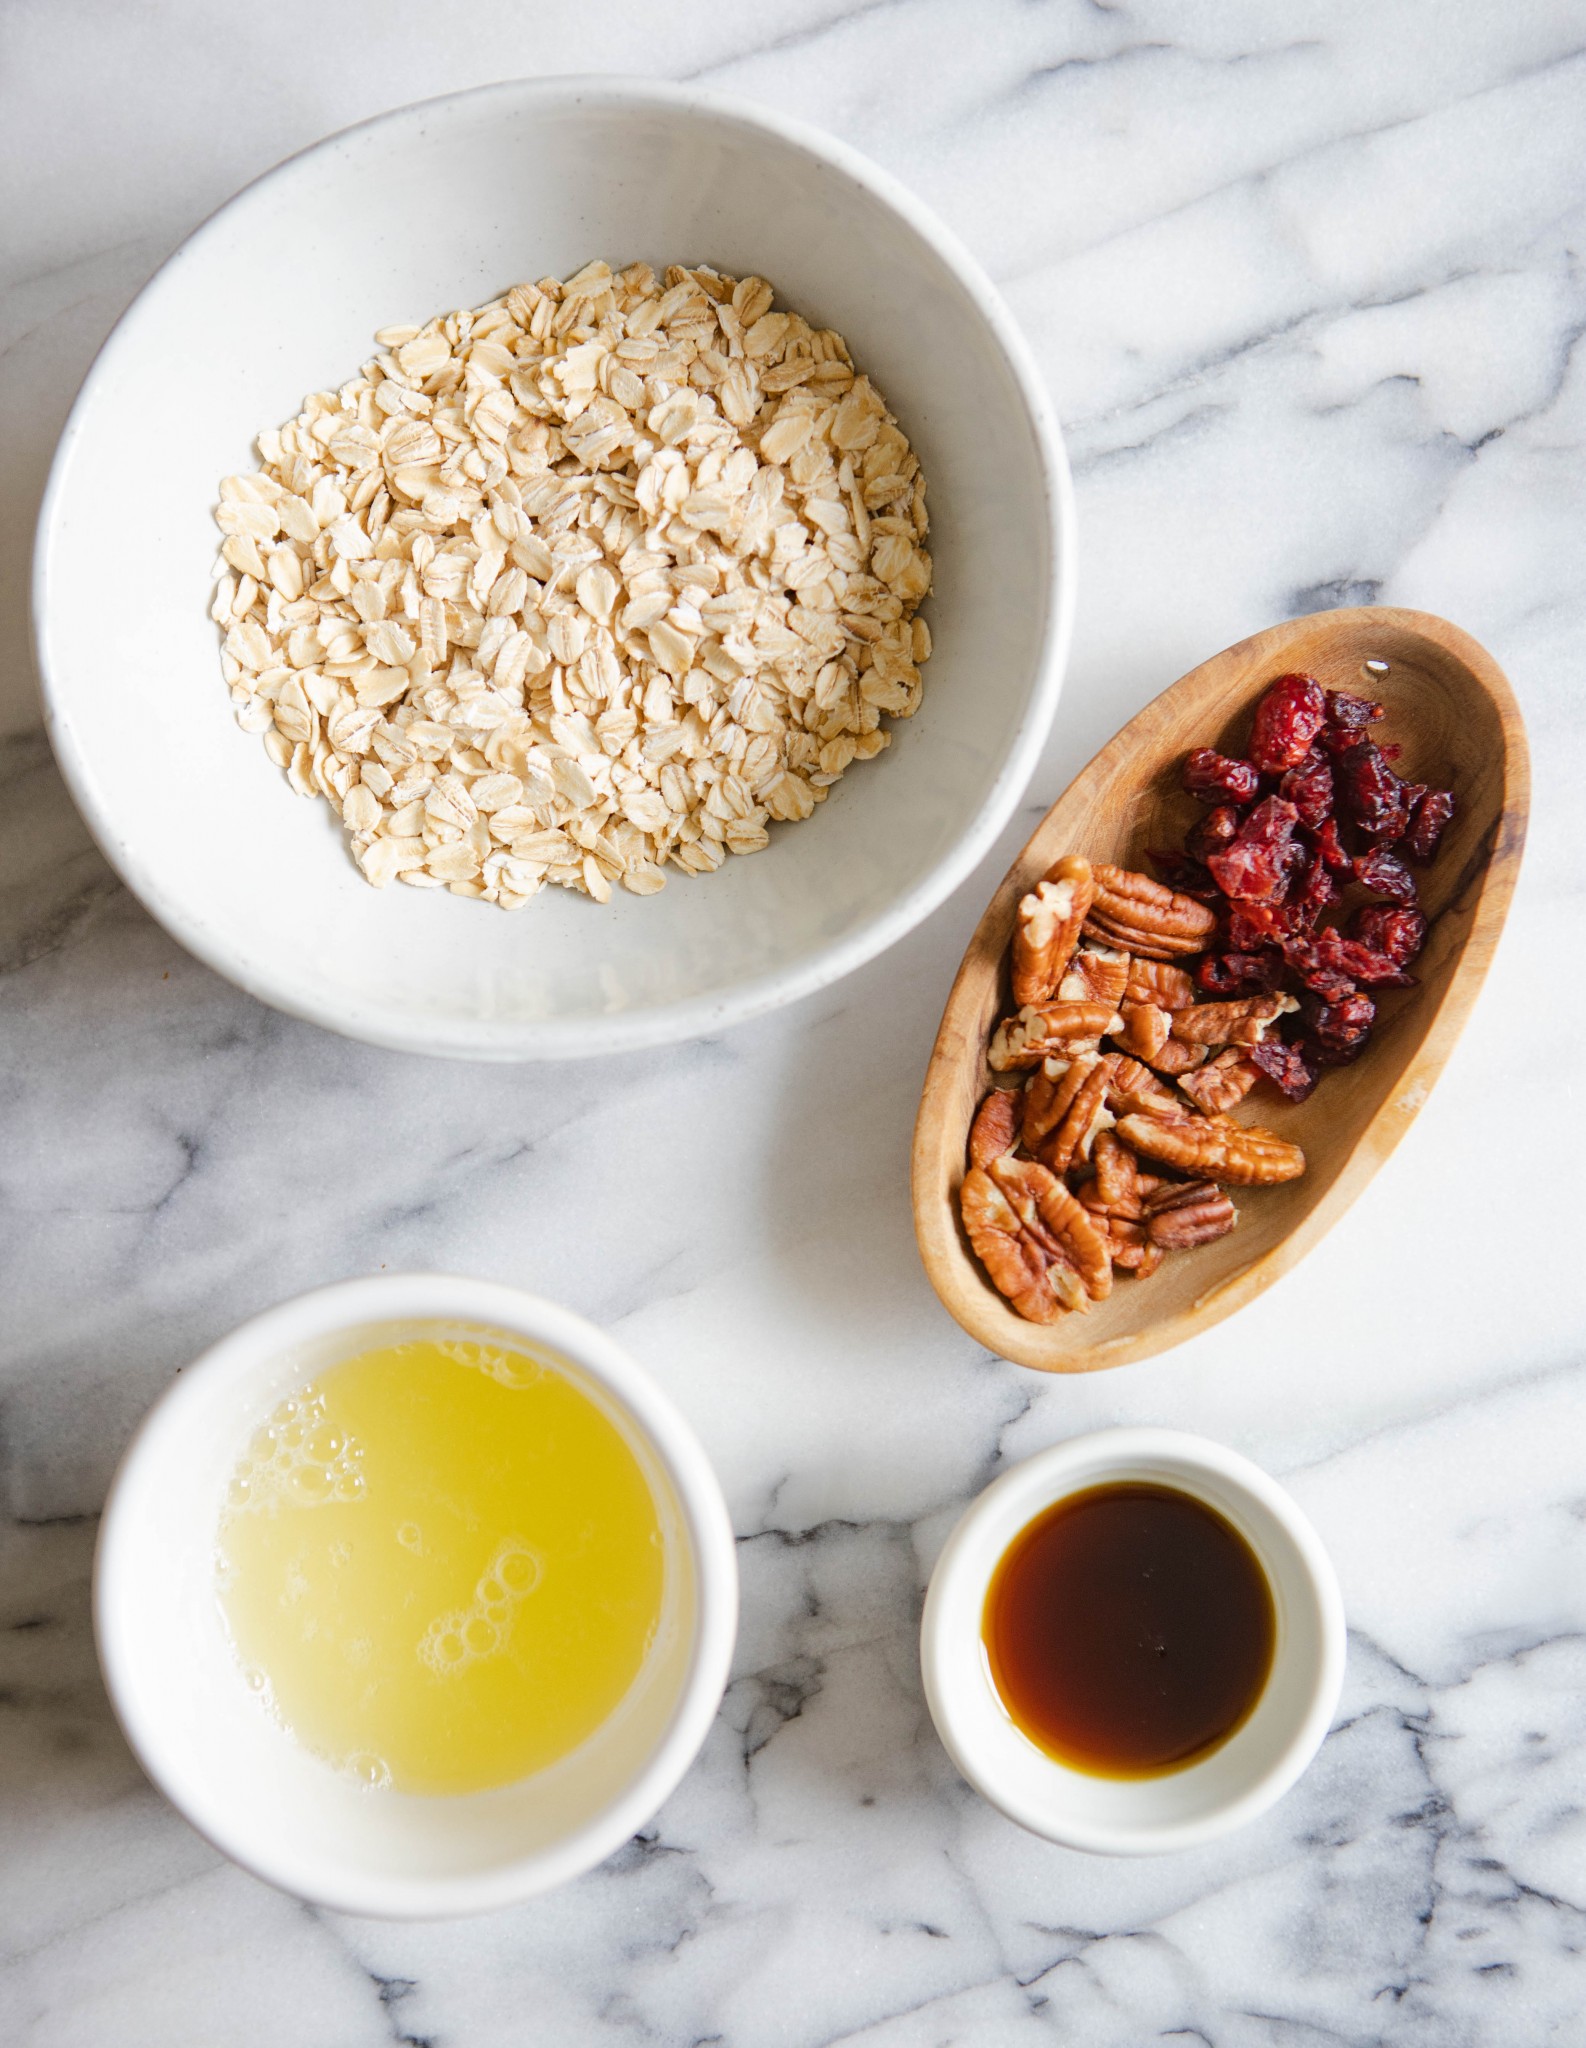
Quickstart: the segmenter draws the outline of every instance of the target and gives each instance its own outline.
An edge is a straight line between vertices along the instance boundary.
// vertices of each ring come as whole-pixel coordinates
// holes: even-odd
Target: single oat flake
[[[931,639],[916,611],[931,587],[924,480],[905,436],[840,337],[777,307],[764,279],[591,262],[569,280],[523,284],[483,307],[377,333],[379,353],[340,391],[314,393],[292,423],[259,435],[260,470],[221,482],[222,569],[213,608],[235,711],[300,793],[335,805],[363,875],[519,907],[548,880],[609,901],[614,883],[643,896],[663,887],[667,863],[695,875],[767,846],[769,823],[807,819],[846,769],[889,744],[882,718],[916,711]]]

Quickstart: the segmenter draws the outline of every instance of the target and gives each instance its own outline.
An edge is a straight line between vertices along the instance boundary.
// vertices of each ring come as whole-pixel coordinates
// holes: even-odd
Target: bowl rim
[[[718,1478],[693,1429],[656,1379],[607,1332],[565,1307],[514,1287],[455,1275],[402,1272],[331,1283],[284,1301],[237,1326],[179,1371],[141,1419],[122,1454],[102,1511],[93,1564],[92,1615],[96,1654],[113,1713],[137,1761],[156,1788],[200,1835],[234,1863],[285,1892],[331,1910],[388,1919],[443,1918],[488,1911],[527,1899],[593,1869],[652,1819],[692,1765],[713,1723],[725,1690],[737,1631],[739,1595],[736,1542]],[[293,1345],[365,1324],[407,1318],[436,1317],[488,1324],[556,1350],[598,1382],[636,1429],[672,1484],[696,1580],[692,1646],[678,1698],[649,1756],[625,1788],[552,1846],[479,1871],[420,1876],[387,1874],[326,1882],[314,1859],[286,1838],[260,1841],[255,1830],[237,1823],[224,1796],[199,1788],[158,1713],[140,1699],[129,1673],[129,1632],[135,1616],[120,1559],[165,1445],[188,1413],[234,1383],[240,1408],[246,1386]]]
[[[897,178],[836,137],[737,95],[623,75],[577,74],[495,82],[382,111],[293,153],[242,186],[193,230],[142,285],[96,352],[75,397],[54,452],[35,528],[30,594],[30,638],[47,734],[64,780],[97,846],[123,882],[172,937],[210,969],[278,1011],[390,1050],[505,1062],[588,1057],[660,1046],[708,1035],[806,997],[846,976],[902,939],[942,903],[991,849],[1029,781],[1056,711],[1073,630],[1075,577],[1074,492],[1063,438],[1029,344],[980,263],[949,228]],[[50,569],[57,513],[90,407],[108,367],[134,336],[150,294],[165,275],[225,231],[230,212],[272,184],[315,174],[319,160],[376,127],[463,117],[475,103],[510,99],[529,109],[584,103],[678,111],[774,137],[842,174],[888,207],[927,245],[971,297],[1008,367],[1038,455],[1046,538],[1039,648],[1023,712],[987,796],[961,839],[903,893],[844,936],[789,967],[774,968],[731,987],[626,1012],[549,1021],[518,1019],[507,1032],[479,1015],[402,1020],[377,1001],[324,998],[247,953],[226,934],[192,915],[166,890],[134,844],[117,834],[97,796],[95,776],[66,709],[52,651]]]
[[[1069,1437],[1017,1463],[977,1495],[951,1532],[932,1572],[921,1619],[920,1658],[926,1700],[939,1737],[961,1776],[995,1808],[1024,1829],[1064,1847],[1104,1855],[1148,1855],[1198,1847],[1254,1820],[1289,1790],[1317,1754],[1329,1730],[1341,1691],[1347,1648],[1346,1622],[1336,1572],[1317,1532],[1292,1496],[1267,1472],[1237,1451],[1197,1434],[1152,1426],[1120,1426]],[[964,1646],[946,1614],[950,1602],[961,1602],[972,1572],[976,1616],[1007,1541],[996,1547],[983,1571],[969,1555],[1012,1494],[1029,1496],[1019,1515],[1021,1529],[1057,1500],[1090,1487],[1140,1475],[1203,1499],[1198,1478],[1243,1495],[1273,1518],[1293,1545],[1300,1576],[1316,1604],[1320,1624],[1318,1651],[1309,1679],[1306,1709],[1278,1755],[1239,1789],[1197,1817],[1124,1825],[1076,1818],[1061,1807],[1062,1767],[1054,1764],[1051,1796],[1037,1803],[1017,1796],[966,1742],[957,1703],[964,1693]]]

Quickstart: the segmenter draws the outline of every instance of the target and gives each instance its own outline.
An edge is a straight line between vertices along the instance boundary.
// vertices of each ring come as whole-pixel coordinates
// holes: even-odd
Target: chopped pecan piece
[[[1195,983],[1189,971],[1169,962],[1131,958],[1124,994],[1130,1002],[1148,1002],[1170,1011],[1186,1007],[1195,1000]]]
[[[1151,1241],[1166,1250],[1187,1248],[1215,1240],[1233,1231],[1238,1217],[1230,1198],[1212,1181],[1202,1181],[1190,1184],[1165,1187],[1148,1200],[1146,1228]]]
[[[1103,863],[1095,868],[1096,894],[1086,929],[1133,952],[1160,959],[1202,951],[1216,925],[1216,913],[1205,904],[1170,889],[1146,875]]]
[[[1179,1084],[1183,1093],[1201,1110],[1209,1112],[1225,1112],[1243,1099],[1259,1078],[1259,1070],[1238,1046],[1232,1046],[1218,1054],[1198,1070],[1181,1078]]]
[[[1175,1037],[1170,1037],[1150,1064],[1162,1074],[1172,1077],[1177,1077],[1193,1070],[1203,1063],[1208,1056],[1210,1048]]]
[[[1022,1228],[1053,1258],[1052,1283],[1070,1307],[1084,1309],[1090,1300],[1104,1300],[1111,1288],[1111,1264],[1106,1242],[1096,1223],[1058,1177],[1035,1162],[1006,1158],[994,1162],[988,1173],[1020,1221]],[[1082,1296],[1071,1300],[1062,1275],[1064,1267],[1078,1280]]]
[[[1119,1136],[1138,1152],[1185,1173],[1233,1185],[1267,1185],[1296,1178],[1305,1171],[1305,1155],[1300,1148],[1258,1127],[1242,1127],[1227,1119],[1193,1116],[1171,1119],[1126,1114],[1118,1123]]]
[[[1298,1010],[1296,998],[1283,993],[1270,993],[1229,1001],[1204,1003],[1173,1013],[1172,1036],[1190,1044],[1218,1046],[1260,1044],[1277,1017]]]
[[[1076,1159],[1088,1159],[1097,1133],[1111,1126],[1113,1118],[1106,1106],[1106,1092],[1112,1069],[1112,1055],[1096,1059],[1074,1092],[1066,1110],[1039,1148],[1039,1159],[1056,1174],[1066,1172]]]
[[[1026,1151],[1035,1154],[1066,1114],[1084,1080],[1099,1060],[1099,1055],[1086,1053],[1070,1059],[1049,1058],[1029,1077],[1023,1097],[1022,1143]]]
[[[1129,982],[1134,964],[1127,953],[1116,949],[1091,946],[1081,948],[1074,956],[1058,990],[1058,997],[1064,1001],[1088,1001],[1107,1004],[1113,1011],[1118,1008]]]
[[[1156,1058],[1172,1033],[1172,1013],[1152,1003],[1133,1003],[1126,1001],[1119,1007],[1124,1028],[1111,1034],[1122,1051],[1149,1063]]]
[[[973,1168],[966,1174],[960,1197],[962,1219],[973,1250],[995,1286],[1020,1316],[1036,1323],[1054,1322],[1067,1305],[1055,1292],[1051,1277],[1053,1268],[1043,1248],[1024,1229],[1019,1215],[985,1168]],[[1084,1294],[1075,1276],[1069,1275],[1075,1293]]]
[[[1185,1110],[1181,1099],[1142,1063],[1126,1055],[1115,1056],[1107,1087],[1107,1106],[1119,1115],[1134,1113],[1171,1117],[1183,1116]]]
[[[968,1156],[971,1167],[985,1167],[995,1158],[1014,1150],[1018,1142],[1023,1099],[1018,1091],[995,1089],[984,1099],[971,1125],[968,1143]]]
[[[1045,878],[1018,905],[1012,944],[1011,966],[1013,998],[1020,1006],[1045,1003],[1052,998],[1072,956],[1096,890],[1089,861],[1080,856],[1064,856],[1048,872]]]
[[[1075,1041],[1095,1040],[1108,1031],[1121,1027],[1122,1018],[1106,1004],[1090,1002],[1059,1002],[1023,1007],[1016,1018],[1006,1019],[999,1025],[986,1055],[994,1072],[1033,1067],[1050,1055],[1063,1053]]]

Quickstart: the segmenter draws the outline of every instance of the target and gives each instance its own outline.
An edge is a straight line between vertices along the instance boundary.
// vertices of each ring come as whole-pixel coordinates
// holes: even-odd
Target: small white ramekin
[[[1286,1492],[1247,1458],[1192,1434],[1151,1428],[1119,1428],[1081,1436],[1037,1454],[1003,1475],[974,1501],[949,1538],[932,1575],[922,1622],[922,1666],[927,1700],[940,1737],[961,1774],[993,1805],[1024,1828],[1063,1846],[1104,1854],[1152,1854],[1198,1846],[1251,1820],[1275,1802],[1299,1777],[1324,1740],[1340,1693],[1346,1628],[1334,1570],[1312,1526]],[[992,1572],[1017,1533],[1052,1503],[1090,1486],[1137,1480],[1177,1488],[1217,1510],[1243,1535],[1264,1567],[1274,1597],[1277,1631],[1272,1670],[1258,1705],[1243,1726],[1215,1752],[1182,1770],[1149,1779],[1114,1780],[1069,1769],[1042,1752],[1012,1721],[996,1692],[982,1638],[983,1609]]]
[[[95,1631],[107,1690],[128,1741],[153,1782],[212,1844],[260,1877],[307,1900],[351,1913],[406,1918],[450,1916],[502,1907],[584,1873],[652,1818],[699,1752],[724,1690],[737,1625],[737,1578],[733,1534],[717,1480],[693,1432],[657,1385],[613,1340],[572,1312],[508,1287],[457,1277],[406,1275],[355,1280],[314,1291],[252,1319],[183,1371],[143,1421],[119,1467],[102,1519],[95,1569]],[[609,1412],[642,1463],[658,1502],[669,1558],[667,1605],[651,1656],[618,1711],[570,1757],[511,1786],[461,1797],[418,1797],[361,1788],[307,1752],[268,1716],[247,1688],[221,1615],[214,1579],[218,1523],[227,1482],[251,1433],[285,1395],[331,1365],[371,1347],[430,1334],[496,1338],[550,1357]]]

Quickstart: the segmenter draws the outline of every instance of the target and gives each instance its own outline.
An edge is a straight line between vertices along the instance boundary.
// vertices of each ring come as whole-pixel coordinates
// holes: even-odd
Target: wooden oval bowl
[[[944,1306],[986,1348],[1031,1368],[1072,1373],[1120,1365],[1169,1348],[1230,1315],[1293,1266],[1340,1217],[1392,1150],[1428,1096],[1486,974],[1516,881],[1529,811],[1529,766],[1523,723],[1510,684],[1494,660],[1469,636],[1438,616],[1381,606],[1314,614],[1267,630],[1224,651],[1175,682],[1117,734],[1055,803],[1009,870],[974,934],[950,993],[925,1080],[913,1143],[912,1194],[916,1234],[926,1270]],[[984,1053],[997,1021],[1011,1010],[1006,957],[1018,901],[1063,853],[1149,870],[1146,846],[1176,846],[1201,807],[1178,786],[1183,755],[1202,744],[1241,752],[1254,702],[1276,676],[1295,669],[1383,702],[1382,737],[1402,745],[1401,774],[1455,791],[1459,808],[1432,865],[1418,874],[1430,930],[1414,989],[1380,992],[1378,1027],[1358,1063],[1327,1072],[1310,1100],[1292,1105],[1263,1082],[1235,1114],[1301,1144],[1309,1162],[1304,1177],[1281,1186],[1238,1191],[1239,1225],[1227,1238],[1168,1258],[1147,1282],[1120,1275],[1108,1300],[1046,1326],[1022,1320],[994,1289],[971,1251],[958,1214],[969,1123],[992,1078]],[[1366,673],[1367,660],[1387,661],[1386,674]]]

